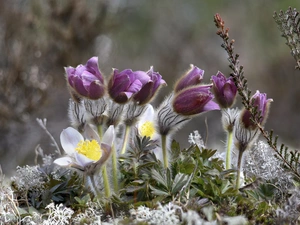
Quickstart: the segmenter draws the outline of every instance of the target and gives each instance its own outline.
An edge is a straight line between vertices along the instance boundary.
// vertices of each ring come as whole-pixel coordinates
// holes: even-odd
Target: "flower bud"
[[[142,71],[137,71],[133,72],[131,69],[127,69],[120,72],[116,69],[113,70],[113,75],[110,79],[108,85],[108,91],[111,98],[116,102],[122,104],[126,103],[131,97],[139,91],[141,90],[141,89],[150,79],[146,72]]]
[[[177,93],[178,94],[174,97],[173,106],[175,112],[182,115],[189,116],[212,110],[218,110],[220,109],[217,103],[216,103],[212,101],[213,97],[213,95],[210,91],[211,85],[204,85],[200,86],[192,86],[181,91]]]
[[[262,126],[265,124],[268,114],[270,106],[270,103],[274,100],[272,99],[267,99],[267,95],[265,93],[261,93],[257,90],[255,94],[251,97],[250,101],[251,107],[256,108],[257,110],[257,115],[256,113],[255,118]],[[256,129],[256,126],[254,122],[252,121],[251,117],[251,112],[245,109],[244,109],[241,114],[241,121],[245,128],[250,129]]]
[[[191,64],[190,67],[191,67],[189,71],[183,76],[182,76],[176,84],[174,89],[175,93],[179,92],[181,90],[190,86],[196,85],[200,84],[203,79],[204,71],[197,67]]]
[[[215,96],[216,101],[220,106],[222,108],[230,108],[234,103],[236,96],[237,92],[237,88],[234,82],[232,77],[227,78],[220,72],[218,72],[216,76],[212,76],[212,81],[213,83],[212,90]]]
[[[81,96],[86,97],[90,99],[97,99],[101,98],[104,94],[105,93],[104,82],[103,76],[99,70],[98,65],[98,57],[93,57],[87,61],[86,65],[78,65],[76,68],[70,67],[65,68],[65,69],[67,76],[68,83],[71,89],[71,94],[76,96],[75,99],[78,99],[78,96]]]
[[[161,75],[157,72],[155,72],[153,71],[153,67],[151,67],[147,74],[149,76],[150,80],[142,87],[140,91],[139,91],[133,96],[133,100],[137,102],[140,105],[146,104],[147,103],[153,98],[157,91],[160,87],[162,85],[166,86],[167,85],[165,81],[166,80],[163,80]]]

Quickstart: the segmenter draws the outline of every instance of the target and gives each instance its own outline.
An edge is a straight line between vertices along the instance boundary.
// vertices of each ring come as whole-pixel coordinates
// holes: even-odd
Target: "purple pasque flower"
[[[125,103],[135,94],[147,83],[149,82],[150,78],[146,72],[142,71],[132,71],[131,69],[127,69],[120,72],[116,69],[113,70],[113,75],[110,79],[108,85],[108,91],[111,98],[116,102],[121,104]]]
[[[104,84],[104,80],[102,75],[98,67],[98,57],[93,57],[89,59],[85,65],[79,65],[75,68],[71,67],[72,66],[65,68],[65,69],[67,76],[68,83],[71,88],[73,92],[72,94],[76,94],[80,96],[86,97],[90,99],[98,99],[102,97],[104,95],[105,91]]]
[[[192,64],[190,65],[191,69],[187,71],[185,75],[180,78],[177,82],[174,88],[175,93],[180,91],[181,90],[190,86],[196,85],[200,84],[203,79],[204,71],[197,67]]]
[[[220,109],[218,104],[213,101],[212,100],[214,96],[213,95],[210,90],[211,89],[211,85],[200,85],[196,86],[192,86],[188,88],[186,88],[182,90],[177,93],[176,94],[173,101],[173,108],[176,113],[181,114],[187,116],[189,116],[212,110],[218,110]]]
[[[114,127],[110,126],[104,134],[101,142],[97,132],[92,129],[88,124],[85,128],[84,135],[86,139],[75,129],[71,127],[64,129],[61,134],[60,137],[61,144],[67,156],[62,157],[55,160],[54,163],[64,167],[69,166],[77,169],[84,172],[89,175],[94,173],[100,167],[106,162],[110,155],[111,151],[111,147],[113,143],[114,139]]]
[[[137,102],[140,106],[141,105],[148,103],[154,96],[162,85],[166,86],[167,85],[165,81],[166,80],[163,80],[161,75],[157,72],[155,72],[153,71],[153,67],[151,66],[149,71],[146,72],[150,79],[133,97],[133,100]]]
[[[213,75],[211,79],[213,83],[212,90],[215,96],[216,101],[220,106],[222,108],[230,108],[234,103],[236,96],[237,92],[237,88],[234,82],[232,77],[227,78],[220,72],[218,72],[214,77]]]
[[[255,115],[257,122],[258,122],[263,126],[265,123],[269,112],[270,104],[273,100],[274,99],[267,99],[267,94],[265,93],[261,93],[257,90],[255,94],[251,97],[250,101],[251,107],[258,109],[256,110],[257,114]],[[241,121],[245,128],[250,129],[256,129],[256,126],[252,119],[251,120],[252,116],[250,111],[246,109],[244,109],[241,113]]]

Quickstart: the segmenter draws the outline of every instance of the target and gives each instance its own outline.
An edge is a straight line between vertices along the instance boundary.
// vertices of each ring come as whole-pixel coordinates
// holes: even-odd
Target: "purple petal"
[[[100,80],[103,85],[104,81],[104,80],[102,75],[99,69],[98,62],[98,57],[94,57],[96,56],[93,57],[87,61],[86,66],[87,70],[93,74]]]
[[[154,84],[151,80],[150,82],[149,82],[143,86],[141,90],[136,93],[133,98],[134,100],[138,102],[139,105],[142,105],[148,102],[153,96],[154,92],[153,88]]]
[[[109,92],[110,96],[114,99],[116,97],[122,92],[125,90],[127,90],[131,83],[130,77],[125,74],[123,75],[115,75],[110,79],[108,87],[109,88]]]
[[[135,79],[139,80],[142,85],[147,84],[145,83],[149,82],[150,78],[146,72],[142,71],[135,71],[134,73]]]
[[[219,105],[215,102],[211,100],[212,101],[210,101],[206,104],[204,106],[202,110],[204,111],[202,112],[216,110],[220,110],[220,109]]]
[[[89,94],[88,95],[90,99],[94,99],[95,100],[101,98],[105,94],[105,90],[104,86],[100,83],[101,82],[97,80],[93,82],[92,82],[89,87],[88,92]]]
[[[179,80],[175,86],[175,87],[174,91],[177,92],[184,89],[185,88],[199,84],[200,84],[203,79],[204,71],[197,67],[193,65],[191,65],[191,69]]]
[[[196,86],[184,89],[177,94],[174,99],[173,106],[174,109],[177,113],[185,115],[192,115],[201,113],[210,109],[210,107],[214,110],[219,108],[216,108],[215,103],[211,103],[210,101],[212,100],[213,96],[209,89],[210,89],[210,85],[205,85],[207,86]]]
[[[126,91],[129,92],[133,93],[134,94],[139,91],[140,91],[143,85],[140,80],[136,80],[132,82]]]
[[[77,66],[75,70],[75,74],[73,75],[80,77],[81,79],[81,75],[85,70],[86,72],[86,67],[85,66],[80,64],[80,65]]]
[[[69,76],[76,74],[75,73],[75,68],[68,66],[70,67],[65,67],[65,71],[68,77]]]
[[[79,77],[75,76],[72,78],[73,82],[73,86],[72,86],[77,93],[83,96],[87,96],[88,94],[88,92],[83,84],[82,80]]]
[[[128,102],[128,101],[131,97],[133,94],[130,92],[123,92],[121,93],[117,96],[113,98],[115,102],[120,103],[118,104],[123,104],[127,102]]]

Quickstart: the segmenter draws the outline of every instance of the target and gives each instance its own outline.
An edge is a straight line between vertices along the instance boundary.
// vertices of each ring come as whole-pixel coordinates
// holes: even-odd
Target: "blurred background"
[[[274,100],[266,127],[274,130],[286,144],[299,149],[300,125],[300,72],[295,70],[295,62],[273,19],[274,11],[285,10],[290,6],[300,10],[300,0],[266,0],[262,1],[214,0],[207,1],[193,0],[184,1],[178,0],[162,0],[158,1],[142,0],[86,0],[9,0],[0,0],[0,164],[5,175],[12,174],[17,165],[34,165],[35,149],[39,143],[46,154],[50,154],[55,149],[47,135],[36,122],[36,118],[47,118],[47,128],[59,144],[59,133],[69,125],[67,113],[69,94],[65,86],[64,67],[83,64],[94,55],[99,57],[99,65],[102,72],[109,76],[112,68],[140,70],[147,70],[153,65],[155,70],[160,72],[168,83],[168,87],[163,88],[153,105],[157,106],[173,87],[174,81],[188,69],[191,63],[205,70],[205,82],[209,82],[211,76],[221,71],[228,76],[229,70],[225,52],[220,46],[222,41],[216,34],[213,16],[218,12],[225,21],[225,26],[230,28],[230,37],[236,40],[235,49],[240,55],[240,62],[244,66],[249,88],[254,92],[258,89]],[[218,148],[223,145],[224,135],[220,122],[220,112],[210,112],[194,119],[179,132],[175,137],[183,147],[188,147],[188,134],[197,129],[206,140],[209,148]]]

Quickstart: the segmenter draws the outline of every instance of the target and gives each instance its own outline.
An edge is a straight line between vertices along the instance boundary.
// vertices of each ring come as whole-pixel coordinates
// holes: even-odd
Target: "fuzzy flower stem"
[[[226,170],[230,169],[231,167],[231,150],[233,138],[233,133],[232,131],[228,131],[227,136],[227,144],[226,159]]]
[[[130,132],[130,128],[132,128],[128,125],[126,125],[124,137],[123,144],[121,150],[121,154],[124,154],[126,152],[126,148],[128,143]]]
[[[236,190],[238,191],[240,187],[240,178],[241,172],[242,158],[244,151],[239,151],[238,158],[237,170],[236,185]]]
[[[110,192],[110,186],[108,178],[106,165],[103,165],[102,172],[104,187],[105,193],[105,197],[109,198],[111,193]]]
[[[102,141],[103,133],[102,125],[98,125],[97,128],[98,134],[100,138],[100,141]]]
[[[101,194],[97,188],[94,177],[94,175],[90,175],[89,177],[91,182],[92,189],[94,190],[95,194],[97,197],[98,198],[100,198]]]
[[[161,135],[161,143],[163,155],[163,158],[164,168],[168,168],[168,157],[167,142],[167,136],[165,135]]]
[[[117,193],[118,191],[118,173],[117,156],[115,146],[113,143],[112,148],[112,160],[113,178],[113,182],[114,192]]]

